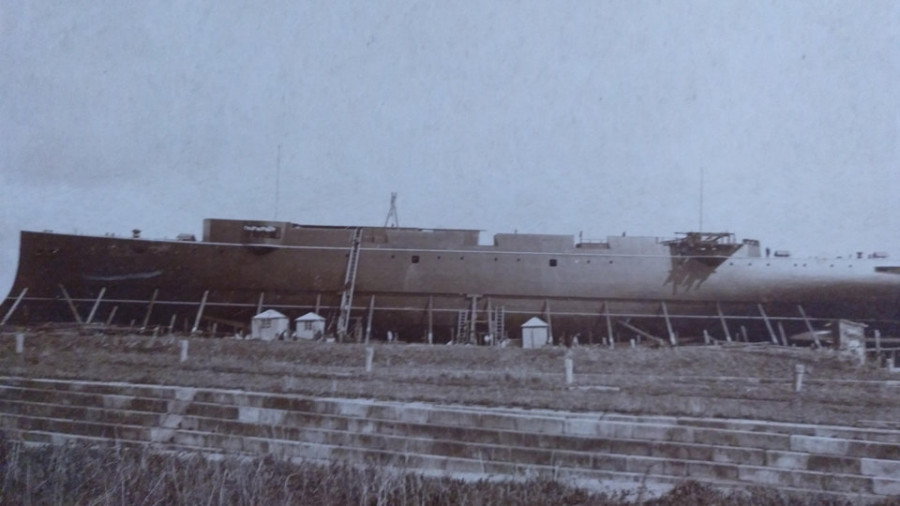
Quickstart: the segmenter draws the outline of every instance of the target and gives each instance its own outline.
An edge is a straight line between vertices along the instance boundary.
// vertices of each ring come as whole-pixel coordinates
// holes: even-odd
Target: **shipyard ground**
[[[31,330],[24,333],[24,352],[16,353],[16,330],[9,331],[0,340],[0,375],[18,380],[70,380],[266,392],[322,398],[371,399],[379,401],[541,410],[575,413],[613,413],[625,416],[692,417],[707,419],[736,419],[888,430],[900,429],[900,376],[872,363],[862,365],[833,351],[778,347],[766,344],[667,348],[582,346],[568,350],[564,348],[523,349],[435,345],[383,344],[332,344],[317,342],[270,342],[105,333],[99,330]],[[568,355],[574,364],[573,383],[567,384],[564,363]],[[803,364],[806,373],[800,392],[796,391],[796,366]],[[374,350],[371,372],[366,370],[367,349]],[[181,361],[183,341],[188,345],[188,360]]]

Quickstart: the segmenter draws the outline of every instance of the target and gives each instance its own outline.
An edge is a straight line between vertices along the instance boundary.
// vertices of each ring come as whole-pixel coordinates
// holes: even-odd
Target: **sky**
[[[7,293],[16,272],[19,230],[128,235],[136,227],[147,237],[172,238],[183,231],[201,236],[203,218],[272,219],[322,225],[383,225],[396,191],[400,226],[482,229],[482,242],[499,232],[579,234],[594,240],[622,233],[669,237],[686,230],[727,231],[800,256],[839,256],[858,251],[885,251],[900,259],[900,150],[900,3],[891,0],[849,1],[620,1],[381,1],[215,0],[124,2],[117,0],[4,0],[0,8],[0,292]]]

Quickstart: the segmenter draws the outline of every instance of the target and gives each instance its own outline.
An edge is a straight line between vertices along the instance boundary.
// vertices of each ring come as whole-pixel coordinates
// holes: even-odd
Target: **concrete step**
[[[511,469],[518,473],[550,469],[586,479],[627,480],[629,476],[655,476],[663,484],[689,478],[726,485],[764,484],[792,490],[823,491],[850,496],[900,494],[900,430],[775,423],[747,420],[732,420],[530,410],[380,401],[365,399],[315,398],[307,396],[165,386],[0,378],[0,425],[8,435],[54,443],[67,437],[239,454],[284,453],[284,458],[349,459],[357,463],[388,458],[390,465],[417,459],[422,462],[454,462],[427,471],[489,474]]]

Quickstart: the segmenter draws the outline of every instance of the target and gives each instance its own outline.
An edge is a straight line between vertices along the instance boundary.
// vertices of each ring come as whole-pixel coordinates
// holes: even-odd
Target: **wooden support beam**
[[[62,284],[58,284],[59,287],[75,318],[77,323],[81,324],[83,321],[80,316],[74,303],[64,286]]]
[[[476,336],[477,312],[477,301],[479,297],[478,295],[471,295],[471,310],[468,328],[468,335],[466,341],[467,343],[471,343],[475,340]]]
[[[262,313],[264,301],[264,297],[265,293],[264,292],[260,292],[256,311],[256,315]]]
[[[779,320],[777,323],[777,325],[782,343],[784,346],[788,346],[788,342],[785,331],[783,327],[782,322]]]
[[[373,294],[370,298],[370,302],[368,312],[367,324],[365,334],[365,343],[368,344],[370,340],[372,328],[372,322],[374,313],[375,301],[375,297]]]
[[[763,319],[769,333],[772,344],[779,344],[778,339],[774,331],[770,321],[766,313],[762,304],[758,303],[758,309]]]
[[[321,316],[320,309],[321,311],[321,294],[317,292],[316,296],[315,309],[314,311],[316,314]]]
[[[13,304],[7,312],[2,321],[0,321],[0,326],[5,325],[21,302],[29,289],[26,286],[20,293]]]
[[[634,326],[626,322],[617,319],[617,323],[634,332],[642,336],[655,341],[661,345],[665,345],[666,341],[653,335]]]
[[[817,348],[821,348],[821,344],[817,335],[813,327],[802,306],[803,305],[797,305],[798,309],[805,323],[808,330],[812,337]]]
[[[732,338],[724,315],[719,302],[717,300],[716,305],[717,310],[726,338],[727,342],[732,342]]]
[[[169,331],[170,335],[174,333],[174,327],[176,320],[177,316],[174,312],[170,320]]]
[[[106,287],[102,287],[102,288],[92,308],[86,321],[87,324],[90,324],[92,321],[101,302],[106,290]]]
[[[154,291],[151,297],[141,328],[142,330],[146,328],[149,322],[151,315],[156,299],[158,295],[158,289],[154,289]]]
[[[487,332],[491,337],[492,340],[495,335],[495,323],[493,311],[492,306],[492,302],[490,297],[488,297],[486,306],[487,320],[488,329]]]
[[[105,325],[106,327],[110,326],[116,314],[118,309],[118,305],[117,305],[112,308],[112,309],[106,320]]]
[[[428,344],[433,344],[433,296],[429,296],[427,314],[428,325],[427,334],[427,340]]]
[[[204,311],[208,296],[209,290],[205,290],[203,295],[193,326],[191,330],[191,334],[195,333],[199,330],[199,326],[202,316],[203,311]]]
[[[603,312],[605,317],[607,329],[607,338],[611,341],[609,342],[614,342],[614,333],[612,320],[610,314],[609,307],[607,301],[602,301]]]
[[[544,305],[545,313],[545,317],[548,328],[548,344],[553,344],[554,342],[552,322],[550,306],[550,300],[545,298],[545,307]]]
[[[666,303],[662,300],[661,306],[665,320],[669,337],[670,344],[673,346],[677,346],[677,340],[669,317]]]

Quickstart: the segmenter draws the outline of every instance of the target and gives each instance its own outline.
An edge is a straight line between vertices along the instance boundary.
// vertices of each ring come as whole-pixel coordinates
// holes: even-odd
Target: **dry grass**
[[[784,421],[854,425],[880,421],[888,425],[900,419],[899,379],[874,366],[859,366],[830,351],[761,346],[610,349],[597,346],[572,349],[576,384],[566,385],[563,366],[567,351],[564,347],[533,350],[434,345],[375,344],[374,372],[365,372],[365,345],[298,342],[265,342],[228,339],[189,338],[190,356],[186,363],[180,363],[180,337],[125,336],[58,332],[29,332],[24,356],[15,354],[13,334],[0,335],[0,374],[34,377],[52,377],[233,388],[251,390],[416,401],[510,406],[578,411],[606,411],[627,413],[762,419]],[[803,363],[809,372],[802,393],[793,392],[794,366]]]
[[[843,505],[851,502],[821,497],[801,497],[763,488],[724,492],[693,482],[685,482],[661,498],[645,501],[637,493],[591,493],[544,478],[515,481],[466,481],[449,478],[428,478],[401,470],[375,467],[360,468],[336,463],[327,467],[307,462],[291,463],[270,458],[242,459],[227,457],[208,458],[198,454],[161,454],[134,447],[100,447],[76,444],[27,448],[13,442],[0,442],[0,505],[70,504],[75,505],[166,505],[172,504],[251,505],[311,504],[326,506],[365,505],[483,505],[506,504],[529,505],[581,505],[618,506],[642,504],[656,506],[695,505],[781,506],[788,505]]]

